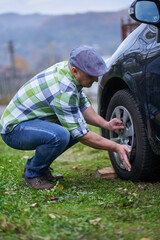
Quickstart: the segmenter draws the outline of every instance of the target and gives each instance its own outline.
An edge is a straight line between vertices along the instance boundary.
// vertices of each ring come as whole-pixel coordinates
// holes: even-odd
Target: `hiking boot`
[[[46,180],[51,181],[56,180],[63,179],[63,175],[60,174],[56,175],[52,175],[51,171],[52,170],[54,169],[50,168],[49,168],[47,172],[44,176]],[[50,169],[51,169],[51,170],[50,170]]]
[[[54,187],[51,183],[50,185],[50,182],[46,180],[43,176],[32,178],[27,178],[25,175],[24,180],[23,184],[26,186],[29,186],[35,189],[39,190],[50,189]]]
[[[60,174],[56,175],[52,175],[51,170],[54,170],[51,168],[49,168],[46,174],[42,176],[46,179],[46,180],[52,182],[54,180],[56,180],[63,179],[63,175]],[[25,178],[25,175],[26,169],[25,167],[24,172],[22,175],[23,178]]]

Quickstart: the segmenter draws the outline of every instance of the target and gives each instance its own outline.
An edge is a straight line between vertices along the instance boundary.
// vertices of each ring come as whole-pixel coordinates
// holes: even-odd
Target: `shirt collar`
[[[66,66],[68,73],[69,77],[68,77],[71,82],[75,84],[73,85],[76,85],[78,92],[83,88],[78,82],[71,71],[68,65],[68,61],[67,63],[67,66]]]

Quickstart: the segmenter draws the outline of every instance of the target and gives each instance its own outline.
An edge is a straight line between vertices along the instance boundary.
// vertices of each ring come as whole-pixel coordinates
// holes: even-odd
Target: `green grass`
[[[0,239],[9,240],[11,239],[30,240],[74,239],[79,240],[97,239],[122,240],[139,240],[145,238],[156,240],[160,239],[160,183],[135,183],[118,179],[112,180],[99,179],[95,178],[96,170],[111,165],[106,151],[96,150],[83,145],[79,143],[70,149],[53,162],[52,166],[55,173],[60,173],[64,175],[65,179],[55,183],[54,189],[50,190],[39,191],[23,186],[23,180],[21,176],[23,171],[27,156],[32,156],[34,152],[26,151],[20,151],[12,149],[7,146],[0,139],[0,235]],[[71,196],[75,197],[72,199],[68,198],[55,201],[49,199],[54,196]],[[94,127],[93,131],[98,131]]]

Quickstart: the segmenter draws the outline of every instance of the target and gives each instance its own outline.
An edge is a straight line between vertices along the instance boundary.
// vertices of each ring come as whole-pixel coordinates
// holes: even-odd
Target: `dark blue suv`
[[[127,144],[132,151],[129,156],[129,160],[132,166],[132,171],[130,172],[126,171],[120,158],[117,153],[113,152],[109,153],[112,164],[120,178],[127,180],[138,181],[154,180],[159,178],[160,174],[160,0],[138,0],[133,2],[130,8],[130,15],[133,19],[143,23],[136,29],[124,40],[116,51],[106,62],[108,68],[108,72],[103,77],[99,83],[98,96],[99,110],[99,114],[108,120],[116,117],[122,120],[125,127],[124,132],[116,131],[113,132],[102,129],[102,134],[103,136],[121,144]]]

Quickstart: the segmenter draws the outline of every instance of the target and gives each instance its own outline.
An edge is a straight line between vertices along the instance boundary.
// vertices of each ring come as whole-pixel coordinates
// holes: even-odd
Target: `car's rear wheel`
[[[131,153],[128,157],[133,169],[129,173],[125,168],[118,154],[114,152],[109,153],[112,164],[119,177],[126,180],[139,181],[152,179],[154,172],[152,171],[153,161],[153,157],[154,155],[149,144],[146,134],[144,125],[141,114],[139,110],[138,106],[132,94],[129,90],[125,89],[119,91],[114,94],[111,100],[107,109],[106,118],[108,122],[115,117],[122,120],[125,128],[123,132],[117,130],[113,132],[113,131],[105,131],[105,137],[118,143],[127,145],[131,149]]]

